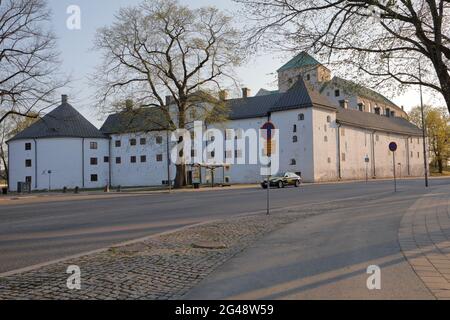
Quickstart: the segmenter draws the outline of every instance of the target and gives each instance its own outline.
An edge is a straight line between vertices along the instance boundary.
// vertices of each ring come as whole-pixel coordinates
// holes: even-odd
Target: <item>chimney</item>
[[[223,90],[219,91],[219,99],[222,101],[224,101],[228,99],[228,91],[226,90]]]
[[[133,100],[129,99],[128,98],[125,102],[125,106],[127,111],[132,110],[133,106]]]
[[[64,93],[61,97],[61,100],[62,104],[66,104],[68,101],[68,96],[65,94]]]
[[[249,88],[245,87],[243,88],[242,89],[242,94],[243,98],[247,98],[250,97],[251,93],[251,90]]]
[[[348,100],[340,100],[339,103],[340,101],[340,106],[345,109],[348,109]]]
[[[174,99],[172,95],[168,95],[166,96],[165,97],[165,101],[166,105],[169,105],[173,103],[174,101]]]

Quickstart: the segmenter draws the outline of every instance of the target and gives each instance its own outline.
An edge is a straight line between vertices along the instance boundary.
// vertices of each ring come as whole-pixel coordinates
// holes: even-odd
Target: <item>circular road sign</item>
[[[274,124],[272,122],[268,121],[267,122],[263,124],[261,128],[262,132],[262,136],[267,140],[271,140],[272,136],[272,130],[276,129],[275,128]]]
[[[395,152],[397,149],[397,144],[395,142],[391,142],[389,145],[389,150],[393,152]]]

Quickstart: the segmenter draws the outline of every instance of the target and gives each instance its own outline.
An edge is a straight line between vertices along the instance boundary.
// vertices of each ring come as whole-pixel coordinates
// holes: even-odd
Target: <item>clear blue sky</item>
[[[48,0],[53,14],[53,28],[58,37],[58,43],[63,63],[63,71],[71,75],[74,80],[70,87],[59,93],[67,93],[72,104],[77,109],[97,126],[100,126],[104,119],[98,113],[93,104],[95,91],[88,86],[87,76],[94,73],[95,66],[99,64],[99,54],[92,50],[94,34],[98,28],[112,23],[115,13],[121,7],[140,3],[142,0]],[[287,57],[273,54],[263,54],[248,61],[238,71],[239,79],[243,85],[252,89],[252,93],[256,93],[259,88],[274,88],[275,70],[283,64]],[[208,5],[213,5],[219,8],[230,12],[236,8],[236,4],[229,0],[181,0],[180,2],[193,7],[198,7]],[[66,21],[69,16],[66,12],[69,5],[78,5],[81,10],[81,30],[69,30],[66,26]],[[410,91],[406,95],[392,99],[399,105],[403,105],[408,109],[419,101],[416,91]],[[425,101],[429,101],[431,97],[427,97]]]

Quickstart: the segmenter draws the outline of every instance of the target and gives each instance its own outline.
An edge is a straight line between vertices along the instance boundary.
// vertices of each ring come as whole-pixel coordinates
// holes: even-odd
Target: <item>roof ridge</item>
[[[94,138],[106,138],[106,136],[69,103],[63,101],[63,103],[20,132],[10,139],[8,141],[24,139],[67,137]]]

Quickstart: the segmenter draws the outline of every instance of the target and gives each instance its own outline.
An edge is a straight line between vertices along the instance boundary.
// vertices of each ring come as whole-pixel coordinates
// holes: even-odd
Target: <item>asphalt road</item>
[[[168,194],[158,193],[132,196],[83,200],[77,199],[65,201],[17,203],[0,203],[0,273],[108,246],[118,243],[204,221],[265,209],[266,199],[266,191],[258,188],[253,189],[221,190],[196,193],[192,192]],[[346,199],[356,199],[371,194],[389,194],[393,189],[393,183],[389,181],[371,181],[367,184],[361,181],[357,183],[306,185],[300,188],[271,189],[271,208],[278,208]],[[399,190],[404,193],[419,194],[424,191],[423,180],[401,180],[399,184]],[[433,180],[431,185],[449,184],[450,180],[446,179]]]

